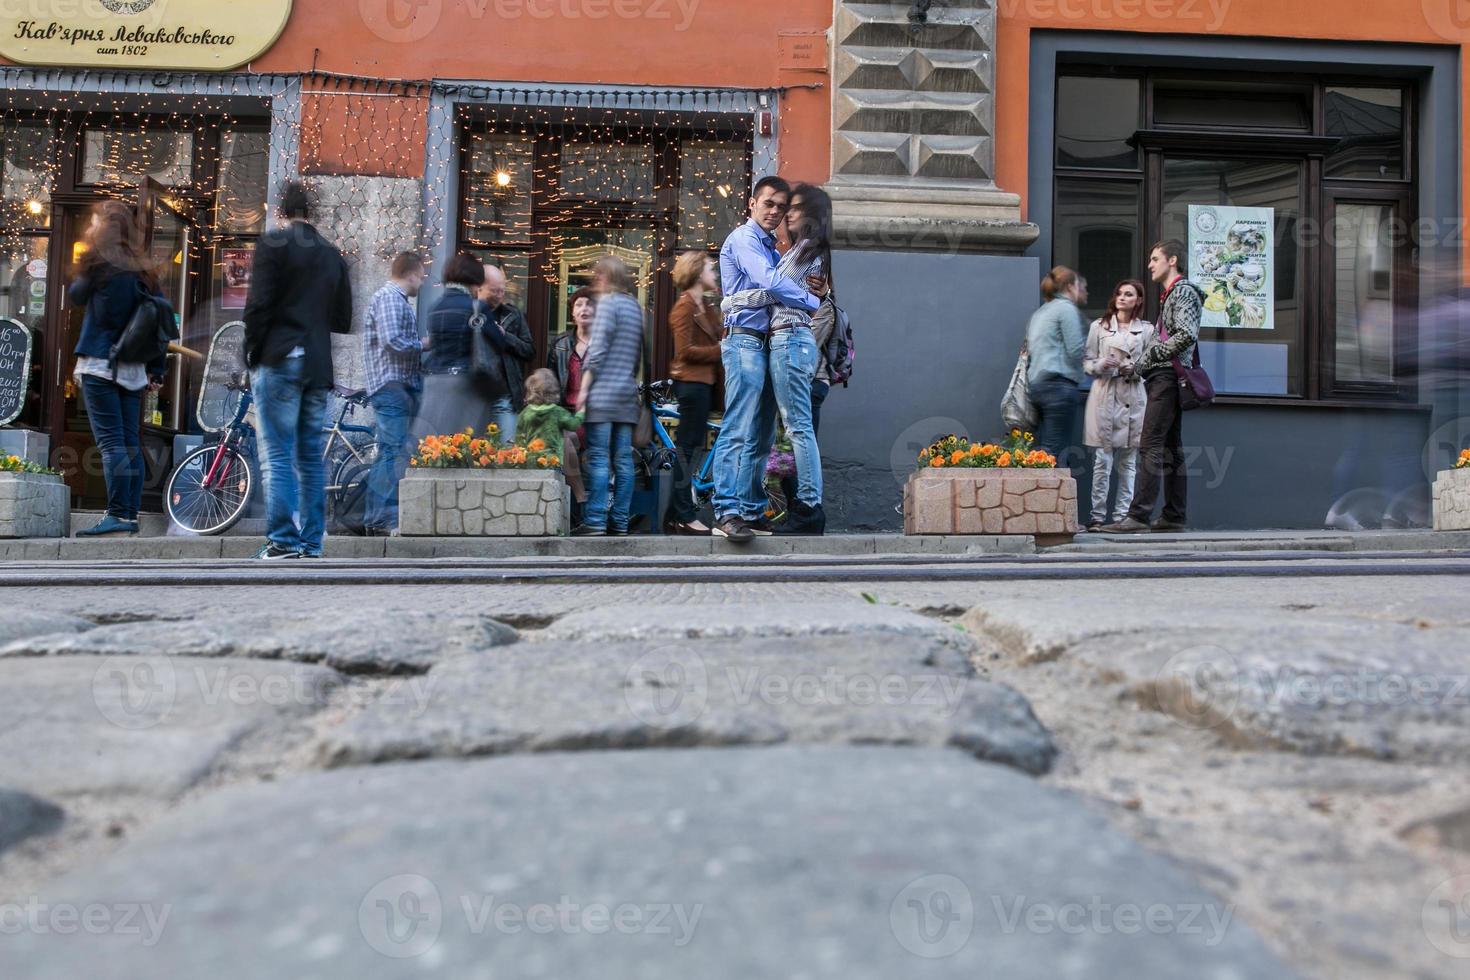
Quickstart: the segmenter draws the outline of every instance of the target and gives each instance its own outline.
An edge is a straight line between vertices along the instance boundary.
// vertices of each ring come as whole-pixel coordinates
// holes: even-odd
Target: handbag
[[[1039,419],[1029,393],[1029,351],[1027,345],[1023,343],[1017,362],[1001,403],[1001,418],[1006,429],[1020,429],[1024,431],[1033,431],[1037,426]]]
[[[1216,394],[1212,383],[1204,369],[1200,365],[1198,341],[1194,346],[1191,366],[1185,367],[1177,357],[1171,361],[1179,388],[1179,401],[1181,410],[1188,411],[1208,406],[1213,402]]]
[[[510,392],[500,351],[486,337],[485,328],[489,320],[483,312],[474,312],[469,319],[472,343],[471,360],[471,378],[480,394],[487,399],[500,398]]]
[[[163,297],[154,296],[139,279],[136,303],[130,319],[109,350],[109,362],[113,370],[115,380],[119,363],[134,363],[149,364],[167,354],[169,345],[179,340],[179,329],[171,306]]]

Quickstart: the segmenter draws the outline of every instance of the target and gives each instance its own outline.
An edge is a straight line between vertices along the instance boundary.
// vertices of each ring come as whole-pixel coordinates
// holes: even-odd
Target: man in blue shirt
[[[725,392],[725,412],[714,463],[714,535],[742,543],[772,530],[765,516],[766,500],[763,490],[766,461],[775,437],[775,396],[768,383],[768,345],[771,322],[771,307],[732,309],[724,319],[725,337],[721,345]],[[768,290],[778,304],[814,312],[819,306],[818,298],[793,280],[776,273],[780,258],[773,233],[783,221],[790,201],[790,186],[780,177],[766,177],[756,183],[749,205],[749,220],[729,235],[720,252],[721,291],[727,295],[754,289]]]
[[[367,394],[376,416],[378,455],[368,481],[364,524],[367,535],[388,535],[397,524],[398,487],[409,457],[407,442],[409,427],[418,410],[422,393],[421,355],[425,345],[419,334],[413,300],[418,295],[425,277],[424,259],[414,252],[402,252],[393,259],[389,281],[374,295],[364,323],[363,344]]]

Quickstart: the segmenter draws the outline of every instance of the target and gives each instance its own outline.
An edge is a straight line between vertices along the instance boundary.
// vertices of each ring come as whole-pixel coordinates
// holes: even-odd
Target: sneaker
[[[103,517],[97,524],[90,528],[84,529],[77,532],[77,537],[95,537],[116,534],[136,535],[139,531],[138,522],[121,519],[108,514]]]
[[[1148,533],[1152,530],[1149,524],[1135,520],[1130,517],[1116,523],[1105,525],[1100,529],[1106,533],[1121,533],[1125,534]]]
[[[609,526],[606,532],[607,536],[628,536],[631,531],[627,528],[620,529],[613,526]]]
[[[727,516],[718,519],[714,525],[711,534],[716,537],[723,537],[734,543],[748,543],[755,537],[755,533],[745,521],[735,516]]]
[[[1176,533],[1185,531],[1186,527],[1184,523],[1180,522],[1173,522],[1161,518],[1150,523],[1150,530],[1159,533]]]
[[[256,558],[260,560],[286,560],[299,559],[303,556],[299,551],[282,547],[274,543],[269,543],[257,553]]]
[[[319,552],[317,553],[310,553],[302,552],[297,554],[300,559],[323,559],[323,554]]]
[[[583,537],[584,536],[606,536],[607,532],[605,529],[595,527],[585,524],[579,524],[571,530],[571,536]]]

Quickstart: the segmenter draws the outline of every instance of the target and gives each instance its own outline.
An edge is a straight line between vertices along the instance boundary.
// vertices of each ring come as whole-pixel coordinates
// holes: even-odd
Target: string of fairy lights
[[[299,171],[307,177],[340,176],[323,196],[323,227],[354,230],[339,243],[351,261],[364,249],[418,248],[432,255],[431,230],[446,226],[456,242],[501,260],[513,280],[555,282],[564,275],[560,259],[566,251],[601,243],[648,251],[672,234],[678,248],[713,248],[740,220],[751,171],[752,119],[744,96],[708,88],[594,91],[376,79],[321,73],[278,76],[11,68],[0,69],[11,112],[0,118],[0,250],[19,259],[50,228],[52,191],[71,188],[132,201],[142,177],[153,177],[200,211],[209,236],[251,236],[264,229],[271,176]],[[423,175],[426,157],[447,150],[459,169],[460,192],[451,199],[443,186],[425,187],[418,221],[385,210],[373,178]],[[435,94],[454,98],[457,112],[430,114],[428,105]],[[218,269],[191,268],[195,276]]]

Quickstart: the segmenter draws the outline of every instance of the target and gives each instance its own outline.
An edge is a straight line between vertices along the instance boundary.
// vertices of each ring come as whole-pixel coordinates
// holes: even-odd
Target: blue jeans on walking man
[[[325,523],[325,465],[323,459],[323,425],[330,389],[323,387],[306,387],[303,378],[304,357],[288,357],[280,367],[259,366],[253,372],[252,381],[267,502],[267,539],[277,547],[315,556],[321,554]]]
[[[725,410],[720,434],[715,447],[713,507],[716,519],[734,515],[748,522],[760,520],[765,515],[767,500],[764,490],[766,464],[775,435],[776,399],[767,377],[769,360],[764,338],[743,334],[730,334],[721,344],[725,391]]]
[[[797,499],[811,507],[821,507],[823,487],[820,453],[815,433],[813,384],[819,356],[810,327],[796,326],[774,332],[770,338],[769,365],[771,385],[786,432],[792,443],[797,473]]]
[[[610,527],[615,531],[626,532],[629,526],[634,483],[634,461],[632,447],[634,424],[618,422],[587,422],[585,428],[587,441],[586,456],[588,475],[588,493],[583,522],[586,526],[600,530]],[[616,480],[612,493],[611,513],[609,513],[609,478]]]
[[[106,379],[90,375],[81,375],[81,389],[93,436],[101,453],[108,500],[107,514],[120,520],[137,521],[145,476],[145,465],[140,441],[142,390],[130,390]]]
[[[397,526],[399,482],[402,478],[411,454],[408,444],[408,430],[418,411],[422,392],[401,382],[389,382],[371,396],[369,402],[375,413],[377,456],[369,477],[364,523],[370,529],[389,530]]]

